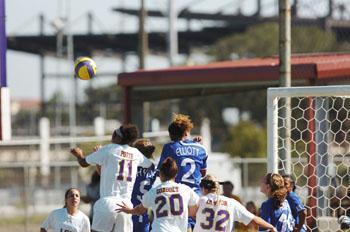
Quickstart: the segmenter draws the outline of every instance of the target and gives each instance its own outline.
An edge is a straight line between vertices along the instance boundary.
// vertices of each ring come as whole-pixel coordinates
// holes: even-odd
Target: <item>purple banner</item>
[[[7,42],[5,26],[5,0],[0,0],[0,87],[7,87],[6,74],[6,58]]]

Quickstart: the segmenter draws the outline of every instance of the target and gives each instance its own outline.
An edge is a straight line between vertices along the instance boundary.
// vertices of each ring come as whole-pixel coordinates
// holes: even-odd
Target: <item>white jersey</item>
[[[67,232],[83,232],[90,231],[90,222],[88,217],[83,213],[79,210],[77,214],[73,216],[69,214],[68,213],[66,208],[61,208],[53,211],[52,211],[40,227],[43,228],[47,231],[62,232],[62,231]]]
[[[242,205],[237,201],[233,199],[220,195],[211,193],[201,197],[198,203],[199,208],[196,214],[196,224],[193,232],[205,231],[206,232],[213,232],[218,231],[229,232],[233,231],[234,223],[236,221],[246,224],[247,226],[255,216],[251,213]]]
[[[104,146],[97,151],[91,154],[86,157],[86,162],[90,164],[96,164],[101,165],[100,195],[100,197],[109,197],[111,196],[129,199],[131,199],[131,196],[137,172],[137,167],[140,166],[147,168],[151,166],[152,162],[148,159],[137,149],[126,145],[113,144],[109,144]]]
[[[193,206],[197,204],[199,198],[197,194],[188,186],[170,181],[166,181],[153,188],[143,196],[142,203],[144,207],[152,209],[154,213],[154,219],[152,225],[152,232],[186,232],[188,223],[188,207]]]

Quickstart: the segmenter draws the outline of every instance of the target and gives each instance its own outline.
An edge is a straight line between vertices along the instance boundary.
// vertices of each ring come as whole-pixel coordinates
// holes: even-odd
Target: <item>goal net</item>
[[[350,214],[350,126],[350,86],[322,86],[318,87],[294,87],[268,88],[267,105],[268,117],[267,121],[268,129],[268,171],[283,174],[290,174],[294,177],[296,184],[296,191],[306,207],[307,211],[307,226],[309,231],[336,231],[340,229],[338,218],[343,215]]]

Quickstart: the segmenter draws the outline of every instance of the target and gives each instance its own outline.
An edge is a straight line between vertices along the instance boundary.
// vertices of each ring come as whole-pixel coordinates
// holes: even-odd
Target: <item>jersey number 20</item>
[[[163,209],[164,206],[168,204],[169,206],[170,204],[170,214],[174,216],[181,215],[183,212],[183,200],[180,194],[172,194],[174,195],[170,195],[170,197],[166,197],[161,195],[155,198],[155,204],[157,205],[156,212],[156,217],[158,218],[165,217],[169,215],[169,210],[167,209]]]

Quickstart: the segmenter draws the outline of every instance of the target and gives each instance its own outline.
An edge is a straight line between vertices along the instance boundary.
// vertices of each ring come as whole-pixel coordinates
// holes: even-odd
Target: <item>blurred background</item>
[[[7,77],[11,95],[12,140],[0,144],[0,211],[4,217],[0,224],[0,231],[38,231],[39,226],[49,211],[63,204],[64,191],[71,186],[80,187],[83,196],[93,169],[82,170],[69,155],[69,148],[77,144],[90,152],[95,144],[108,142],[113,130],[123,122],[122,91],[118,84],[118,74],[143,69],[156,69],[174,66],[190,66],[207,64],[211,62],[273,56],[278,55],[278,0],[272,0],[109,0],[99,1],[39,0],[5,0],[7,43]],[[259,192],[259,181],[266,172],[266,152],[267,148],[266,125],[266,89],[251,91],[237,91],[227,94],[150,101],[143,105],[143,112],[137,112],[144,115],[143,136],[151,138],[157,145],[156,156],[160,154],[162,145],[168,141],[167,128],[173,113],[179,112],[190,115],[195,125],[192,135],[202,135],[209,152],[209,173],[215,173],[222,181],[229,180],[235,184],[234,193],[240,196],[243,202],[254,200],[258,206],[265,197]],[[292,5],[292,54],[335,53],[350,53],[350,0],[293,0]],[[73,61],[80,56],[90,56],[97,62],[97,77],[85,82],[74,78]],[[340,186],[349,189],[349,163],[344,163],[340,176],[345,179]],[[82,204],[83,210],[89,211],[89,204]],[[344,156],[350,157],[347,149]],[[349,146],[348,136],[345,144]]]

